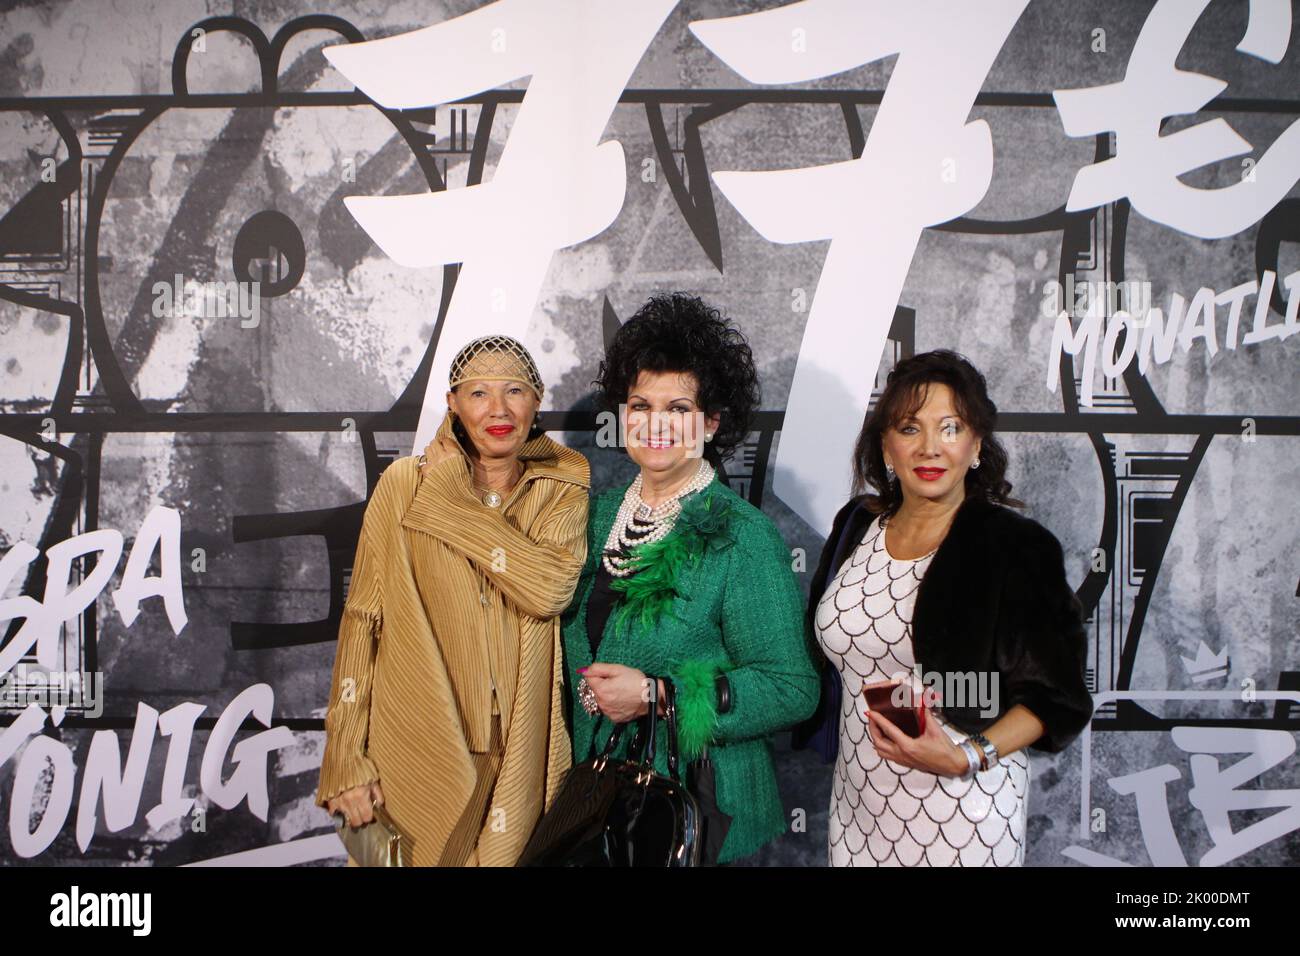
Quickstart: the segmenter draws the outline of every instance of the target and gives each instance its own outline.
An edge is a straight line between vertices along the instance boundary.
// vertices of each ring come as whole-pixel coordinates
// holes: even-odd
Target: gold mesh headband
[[[481,379],[519,381],[532,389],[540,401],[543,391],[543,385],[536,365],[531,355],[521,343],[508,336],[498,334],[486,336],[473,340],[462,348],[451,364],[449,376],[449,387],[453,388],[465,381]]]

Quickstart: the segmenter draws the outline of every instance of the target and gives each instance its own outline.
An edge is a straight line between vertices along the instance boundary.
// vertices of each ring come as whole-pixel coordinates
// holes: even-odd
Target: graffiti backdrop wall
[[[1289,0],[992,0],[988,2],[565,0],[300,4],[89,1],[7,4],[0,16],[0,578],[0,855],[7,864],[342,863],[342,848],[314,799],[332,654],[365,501],[386,464],[421,447],[439,422],[450,355],[487,330],[519,335],[535,353],[548,386],[543,425],[591,459],[597,489],[631,477],[625,456],[596,444],[591,382],[610,333],[653,292],[689,289],[722,307],[748,335],[762,374],[763,411],[725,478],[780,525],[805,588],[832,515],[848,494],[850,444],[893,362],[918,350],[958,348],[988,375],[1017,494],[1063,543],[1070,578],[1088,612],[1094,723],[1065,753],[1032,759],[1029,864],[1293,864],[1300,856],[1300,718],[1297,310],[1300,306],[1300,36]],[[778,738],[778,763],[793,829],[755,862],[824,864],[830,768]]]

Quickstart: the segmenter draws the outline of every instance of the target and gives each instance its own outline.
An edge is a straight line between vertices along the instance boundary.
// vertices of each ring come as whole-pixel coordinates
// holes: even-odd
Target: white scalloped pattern
[[[862,683],[891,679],[900,671],[910,673],[915,665],[910,628],[917,589],[934,553],[914,560],[894,560],[886,551],[879,518],[869,526],[863,540],[827,588],[817,610],[816,629],[823,651],[842,675],[843,687],[839,753],[835,770],[830,811],[828,857],[831,866],[1017,866],[1023,864],[1029,765],[1023,749],[1002,758],[997,766],[966,781],[908,768],[878,756],[868,736]],[[940,720],[941,726],[955,742],[966,735]]]

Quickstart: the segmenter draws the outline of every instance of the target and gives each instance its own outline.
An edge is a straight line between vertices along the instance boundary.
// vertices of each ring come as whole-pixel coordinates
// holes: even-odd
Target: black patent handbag
[[[518,866],[567,867],[686,867],[700,865],[703,846],[701,808],[679,775],[675,706],[666,700],[669,777],[654,771],[655,739],[658,719],[655,683],[651,681],[648,714],[636,721],[637,731],[629,745],[627,759],[616,760],[611,757],[627,724],[616,725],[599,755],[569,770],[550,809],[541,817],[518,862]]]

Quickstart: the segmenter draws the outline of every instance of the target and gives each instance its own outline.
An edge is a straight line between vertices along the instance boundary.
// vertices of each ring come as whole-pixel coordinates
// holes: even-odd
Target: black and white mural
[[[450,356],[477,334],[512,333],[532,349],[548,386],[543,425],[590,458],[598,490],[632,475],[621,451],[599,446],[591,385],[606,339],[651,293],[682,289],[705,296],[744,328],[762,372],[763,410],[725,477],[779,524],[805,587],[833,514],[848,496],[851,442],[894,361],[913,352],[955,347],[987,374],[1017,494],[1059,538],[1092,635],[1087,675],[1098,707],[1091,727],[1062,755],[1033,757],[1027,862],[1032,865],[1240,865],[1300,863],[1300,391],[1300,19],[1291,0],[803,0],[501,0],[494,2],[13,0],[0,5],[0,852],[5,864],[342,864],[343,848],[314,799],[334,646],[364,505],[386,464],[423,447],[440,420]],[[780,739],[777,760],[793,829],[753,863],[824,865],[831,766]]]

